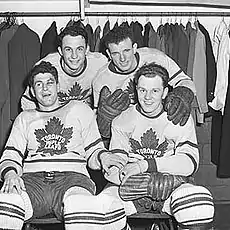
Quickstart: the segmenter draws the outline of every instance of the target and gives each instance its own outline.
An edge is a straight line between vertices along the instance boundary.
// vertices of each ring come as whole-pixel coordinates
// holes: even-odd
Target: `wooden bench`
[[[161,227],[160,227],[162,223],[166,224],[169,229],[170,230],[175,230],[178,228],[175,226],[175,222],[172,218],[172,217],[165,213],[158,213],[146,212],[148,213],[144,213],[134,214],[128,217],[128,222],[132,230],[139,229],[144,229],[146,228],[141,228],[141,226],[154,226],[154,224],[158,224],[161,230]],[[33,230],[34,226],[49,225],[59,224],[62,229],[64,229],[64,223],[58,220],[54,217],[49,217],[51,218],[33,219],[32,219],[28,221],[24,224],[24,230]],[[154,229],[156,228],[151,228]]]

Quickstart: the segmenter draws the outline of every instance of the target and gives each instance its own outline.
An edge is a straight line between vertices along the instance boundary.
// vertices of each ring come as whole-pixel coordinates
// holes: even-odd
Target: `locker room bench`
[[[175,224],[172,218],[168,215],[164,213],[160,213],[146,212],[148,213],[144,213],[134,214],[128,217],[128,222],[131,228],[131,230],[140,229],[146,229],[144,228],[139,228],[142,226],[150,226],[154,223],[159,223],[157,224],[163,223],[167,224],[169,230],[176,230]],[[37,229],[33,227],[36,226],[40,226],[42,230],[42,225],[49,225],[58,224],[62,225],[62,229],[64,229],[63,223],[58,220],[54,217],[48,217],[46,218],[38,219],[34,219],[27,221],[24,225],[24,230],[30,230]],[[155,230],[155,228],[151,228],[151,230]]]

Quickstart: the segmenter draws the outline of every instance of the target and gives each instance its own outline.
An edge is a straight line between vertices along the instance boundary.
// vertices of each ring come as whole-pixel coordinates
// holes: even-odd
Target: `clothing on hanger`
[[[57,52],[58,44],[58,40],[57,35],[58,37],[56,24],[55,20],[51,25],[46,31],[42,37],[41,50],[41,58],[45,57],[47,54]]]
[[[25,82],[27,75],[36,62],[40,59],[40,40],[38,34],[32,30],[25,24],[25,23],[21,24],[12,38],[9,42],[8,46],[9,62],[9,68],[10,90],[10,110],[11,120],[14,120],[20,111],[20,99],[25,89]]]

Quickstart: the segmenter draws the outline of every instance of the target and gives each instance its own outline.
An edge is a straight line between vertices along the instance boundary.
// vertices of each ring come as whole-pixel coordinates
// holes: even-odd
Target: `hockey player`
[[[0,177],[3,182],[0,195],[0,229],[4,229],[18,230],[22,229],[24,221],[33,218],[37,218],[51,214],[64,221],[65,225],[65,229],[92,230],[122,230],[126,225],[126,216],[121,201],[105,193],[95,196],[95,185],[89,176],[86,165],[94,169],[102,169],[109,173],[109,168],[115,165],[120,168],[124,164],[124,160],[119,156],[112,154],[104,148],[98,129],[96,121],[95,114],[89,106],[82,102],[78,101],[71,101],[61,104],[58,98],[59,85],[57,71],[49,62],[42,61],[32,69],[29,80],[32,92],[38,103],[38,108],[24,111],[18,115],[14,123],[4,151],[0,161]]]
[[[165,100],[164,108],[168,115],[168,119],[175,124],[185,125],[190,114],[192,101],[194,97],[195,87],[190,77],[186,75],[172,59],[159,50],[151,48],[137,48],[137,44],[135,43],[131,29],[127,26],[120,25],[122,26],[115,27],[105,36],[104,43],[111,61],[98,71],[97,75],[93,82],[94,106],[98,114],[97,119],[100,132],[103,137],[109,139],[111,134],[110,129],[112,120],[123,111],[127,109],[130,102],[135,105],[136,101],[136,97],[133,84],[133,78],[135,71],[145,63],[154,62],[160,64],[168,70],[170,78],[169,83],[173,88],[172,92],[169,93]]]
[[[82,27],[72,25],[64,28],[61,32],[58,37],[58,52],[49,54],[41,60],[47,61],[56,67],[58,73],[60,88],[58,94],[60,102],[64,103],[65,102],[71,100],[81,100],[86,102],[92,107],[92,89],[91,85],[94,78],[98,69],[100,69],[108,61],[105,56],[97,52],[90,52],[88,44],[88,36],[86,32]],[[21,106],[23,110],[34,108],[36,107],[36,100],[32,95],[28,86],[21,99]]]
[[[129,210],[134,210],[131,212],[144,212],[152,210],[159,210],[167,213],[175,217],[181,229],[199,230],[210,229],[214,214],[214,207],[212,195],[205,187],[195,185],[193,177],[198,168],[199,162],[199,155],[196,134],[193,120],[190,114],[186,123],[182,126],[174,124],[167,119],[167,113],[163,107],[163,100],[167,97],[168,89],[169,74],[165,68],[155,63],[144,64],[135,74],[134,83],[137,93],[138,104],[131,106],[114,119],[112,123],[112,136],[110,145],[110,149],[113,153],[123,157],[127,164],[121,170],[116,167],[112,167],[110,175],[105,174],[108,180],[120,186],[119,191],[120,197],[129,204]]]

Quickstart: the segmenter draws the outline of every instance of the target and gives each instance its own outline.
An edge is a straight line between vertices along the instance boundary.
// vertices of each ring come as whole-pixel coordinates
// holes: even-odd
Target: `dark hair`
[[[120,24],[122,25],[118,26],[115,27],[106,34],[103,40],[105,47],[108,48],[108,45],[112,43],[118,44],[128,38],[134,43],[134,39],[132,30],[131,29],[128,25]]]
[[[159,76],[161,77],[163,82],[163,86],[164,88],[168,86],[169,77],[169,73],[168,72],[165,68],[160,65],[159,65],[154,62],[147,64],[145,64],[137,70],[137,71],[134,76],[134,84],[137,85],[139,80],[140,76],[143,76],[142,75],[148,78],[154,78],[155,76]]]
[[[37,74],[42,73],[49,73],[53,75],[55,79],[56,83],[58,83],[58,74],[57,69],[53,66],[52,66],[50,62],[42,61],[40,63],[34,66],[30,72],[30,74],[28,76],[28,82],[29,86],[33,87],[34,82],[34,78]]]
[[[58,36],[58,46],[60,46],[61,48],[63,38],[68,35],[75,37],[77,36],[81,36],[85,39],[85,43],[87,47],[88,41],[88,37],[87,33],[84,28],[74,25],[70,25],[72,26],[68,26],[64,28]]]

